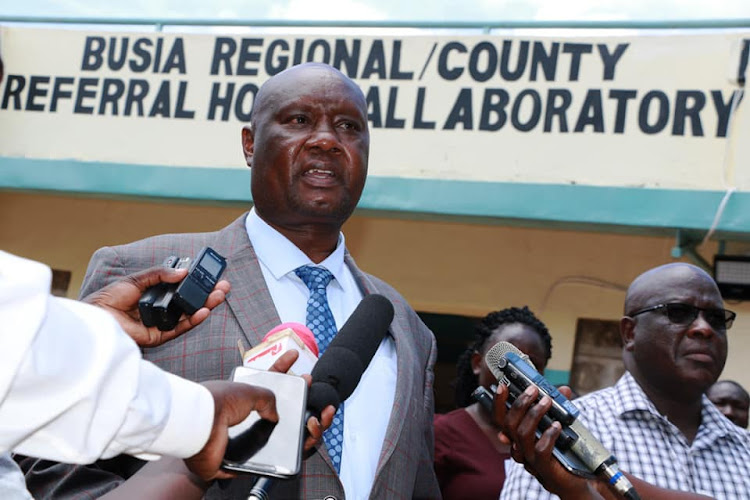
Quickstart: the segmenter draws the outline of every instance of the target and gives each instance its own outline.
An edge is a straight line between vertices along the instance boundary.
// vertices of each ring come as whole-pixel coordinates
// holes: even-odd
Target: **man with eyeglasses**
[[[623,340],[623,359],[627,371],[615,385],[589,394],[574,401],[581,412],[582,423],[615,455],[621,468],[632,475],[658,487],[703,494],[718,499],[745,499],[750,495],[750,434],[726,419],[704,394],[720,375],[727,357],[727,332],[737,314],[723,308],[723,301],[714,280],[700,268],[684,263],[674,263],[652,269],[635,278],[627,291],[620,329]],[[581,493],[591,484],[566,472],[559,463],[549,458],[550,447],[559,434],[560,429],[550,428],[537,443],[533,435],[534,417],[538,421],[542,414],[532,408],[522,418],[518,415],[531,405],[520,397],[514,406],[520,405],[505,418],[503,427],[515,444],[514,458],[524,458],[526,467],[544,482],[545,487],[520,464],[515,464],[508,475],[501,499],[526,499],[557,498],[544,487],[566,498],[590,498]],[[596,488],[601,494],[607,493],[606,488]]]

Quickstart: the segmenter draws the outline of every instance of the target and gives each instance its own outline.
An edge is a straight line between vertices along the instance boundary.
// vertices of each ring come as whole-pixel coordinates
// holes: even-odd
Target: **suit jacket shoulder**
[[[178,233],[153,236],[127,244],[100,248],[92,255],[80,292],[81,298],[124,276],[150,267],[159,265],[170,255],[194,257],[205,246],[210,246],[220,254],[227,258],[250,245],[244,225],[246,214],[244,214],[228,226],[218,231],[201,233]]]

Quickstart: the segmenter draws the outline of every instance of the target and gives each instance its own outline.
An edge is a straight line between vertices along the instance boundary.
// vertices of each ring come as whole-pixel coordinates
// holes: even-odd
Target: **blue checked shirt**
[[[575,404],[581,411],[581,420],[588,428],[617,459],[620,468],[654,485],[676,490],[705,494],[720,500],[750,499],[750,434],[732,423],[703,395],[701,425],[693,442],[689,444],[678,428],[660,414],[630,374],[626,372],[616,385],[592,393],[575,400]],[[557,499],[558,497],[547,492],[535,478],[525,471],[522,465],[513,462],[501,494],[501,500],[542,499]]]

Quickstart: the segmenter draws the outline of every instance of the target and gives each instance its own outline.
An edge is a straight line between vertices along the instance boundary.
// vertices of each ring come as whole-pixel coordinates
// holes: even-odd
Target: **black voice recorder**
[[[188,257],[168,256],[163,263],[164,266],[178,269],[189,268],[188,275],[179,283],[170,284],[161,283],[150,288],[145,292],[139,301],[139,310],[143,324],[148,327],[156,326],[160,331],[166,331],[174,329],[183,313],[188,315],[193,314],[204,305],[206,300],[218,281],[226,267],[226,259],[209,247],[204,247],[193,261]]]

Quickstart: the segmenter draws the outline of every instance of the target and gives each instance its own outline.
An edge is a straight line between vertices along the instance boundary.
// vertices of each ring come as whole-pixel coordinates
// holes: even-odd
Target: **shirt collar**
[[[743,441],[750,439],[750,434],[745,430],[738,427],[723,415],[710,401],[706,396],[702,395],[702,405],[701,424],[693,444],[693,448],[699,448],[708,446],[719,438],[728,437]],[[622,418],[628,418],[628,413],[647,412],[664,422],[669,422],[658,410],[629,372],[625,372],[615,386],[613,393],[613,403],[617,414]]]
[[[325,268],[331,272],[338,283],[343,283],[345,240],[343,233],[339,233],[337,245],[334,251],[324,260],[318,264],[314,264],[307,255],[283,235],[260,218],[253,206],[246,219],[246,230],[258,258],[268,269],[277,281],[302,265],[316,265]]]
[[[660,417],[660,414],[649,398],[648,398],[639,385],[630,373],[626,371],[616,384],[615,387],[613,402],[615,407],[616,413],[621,416],[631,412],[644,411]]]

